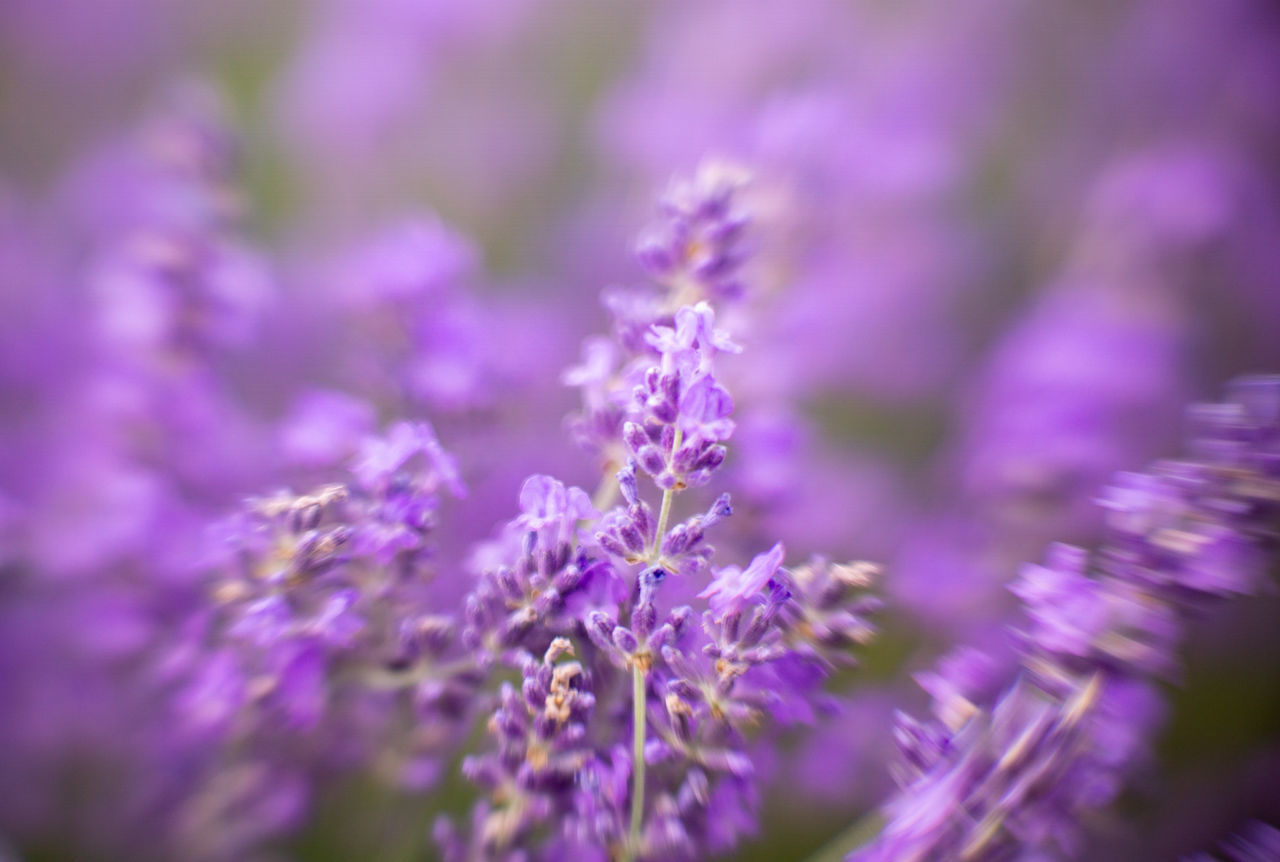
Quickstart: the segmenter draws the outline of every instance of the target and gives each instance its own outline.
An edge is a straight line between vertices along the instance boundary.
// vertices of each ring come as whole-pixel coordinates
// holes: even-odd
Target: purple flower
[[[723,566],[699,597],[708,600],[698,629],[694,610],[677,599],[696,591],[715,557],[706,532],[732,514],[727,493],[719,496],[705,512],[672,524],[673,499],[687,488],[707,482],[725,458],[720,442],[732,434],[732,397],[712,374],[715,354],[736,349],[726,334],[716,330],[710,304],[665,309],[662,296],[614,293],[607,302],[615,316],[615,343],[588,341],[582,364],[566,373],[565,381],[583,388],[584,412],[572,420],[574,431],[604,457],[600,498],[623,501],[601,515],[584,492],[543,474],[527,478],[520,492],[520,512],[487,550],[478,582],[466,599],[464,641],[487,666],[522,667],[523,708],[514,687],[503,688],[492,722],[496,750],[468,760],[465,770],[488,795],[473,810],[470,835],[446,823],[436,833],[449,858],[544,859],[559,855],[691,860],[728,849],[753,826],[760,777],[750,748],[758,730],[812,720],[827,702],[820,685],[829,671],[872,634],[865,617],[876,605],[861,593],[870,578],[865,568],[816,565],[793,582],[782,568],[782,544],[755,558],[745,569]],[[593,709],[580,729],[566,730],[564,751],[524,716],[546,704],[546,666],[533,677],[526,651],[573,643],[591,680]],[[732,192],[725,190],[696,205],[696,219],[725,218]],[[672,295],[709,287],[713,266],[666,284]],[[641,470],[655,481],[645,488]],[[645,499],[661,489],[661,502]],[[570,805],[562,794],[575,787]]]
[[[1086,571],[1087,555],[1079,549],[1057,546],[1050,550],[1046,566],[1027,566],[1011,589],[1023,602],[1030,624],[1023,636],[1032,650],[1055,656],[1055,666],[1084,670],[1101,667],[1161,676],[1171,675],[1175,667],[1173,650],[1182,629],[1173,608],[1153,600],[1138,586],[1115,580],[1093,578]]]
[[[682,392],[679,400],[676,426],[682,430],[688,440],[721,441],[728,439],[733,433],[734,423],[729,417],[734,409],[733,399],[726,389],[709,376],[702,376]]]
[[[476,252],[463,237],[444,226],[438,219],[428,216],[404,221],[376,236],[352,253],[344,265],[340,288],[347,302],[357,306],[384,303],[403,306],[437,299],[460,281],[468,277],[476,265]]]
[[[678,373],[691,380],[695,374],[708,374],[714,366],[715,356],[719,353],[740,353],[742,348],[730,340],[728,333],[714,328],[715,314],[710,305],[704,301],[692,307],[682,307],[675,313],[675,327],[654,326],[645,340],[662,355],[662,369],[664,373]]]
[[[738,270],[743,256],[740,241],[751,218],[740,208],[739,194],[746,181],[746,171],[721,162],[708,161],[702,165],[692,179],[674,182],[662,201],[663,219],[652,227],[638,244],[638,256],[648,270],[670,287],[673,293],[715,299],[733,298],[741,289]]]
[[[592,505],[589,497],[581,488],[568,487],[554,478],[543,475],[536,475],[527,479],[521,487],[519,501],[522,514],[517,522],[523,528],[536,534],[542,546],[549,549],[571,541],[576,532],[579,521],[596,519],[601,515]]]
[[[942,722],[928,725],[903,718],[898,731],[906,761],[901,792],[885,806],[889,822],[875,842],[849,857],[858,860],[950,858],[998,860],[1019,852],[1059,850],[1072,855],[1080,847],[1082,814],[1114,800],[1128,772],[1142,759],[1151,723],[1147,681],[1154,675],[1172,675],[1185,620],[1225,594],[1247,590],[1259,580],[1278,514],[1275,454],[1280,381],[1250,378],[1235,385],[1226,404],[1196,408],[1195,459],[1156,464],[1148,474],[1129,475],[1101,501],[1110,514],[1104,544],[1095,555],[1065,545],[1054,546],[1045,565],[1027,567],[1013,589],[1023,602],[1029,624],[1021,633],[1021,673],[1015,686],[992,705],[972,701],[971,663],[949,664],[922,680],[936,700],[933,710]]]
[[[860,805],[891,772],[902,784],[875,852],[894,858],[1039,859],[1092,854],[1085,832],[1149,764],[1188,626],[1226,600],[1269,588],[1280,503],[1280,380],[1253,377],[1194,413],[1188,457],[1117,475],[1173,445],[1183,393],[1233,369],[1278,363],[1280,15],[1264,0],[1090,4],[884,4],[799,0],[746,14],[733,2],[648,4],[624,16],[519,0],[329,0],[262,15],[264,3],[0,2],[0,846],[41,858],[249,861],[307,849],[319,838],[355,847],[381,814],[428,805],[459,761],[479,792],[473,812],[437,833],[450,859],[687,862],[723,855],[760,826],[760,800],[805,725],[839,714],[820,744],[825,804]],[[789,549],[894,552],[890,589],[917,597],[867,680],[847,669],[874,633],[876,568],[819,557],[784,569],[779,539]],[[164,79],[192,53],[228,67],[269,151],[243,154],[215,89]],[[931,704],[898,722],[899,763],[880,771],[841,755],[885,747],[894,682],[935,646],[945,656],[918,680]],[[632,191],[674,177],[626,261],[612,257]],[[421,818],[391,816],[384,849],[421,856]],[[1212,625],[1187,642],[1214,639],[1214,671],[1236,640],[1260,656],[1269,643]],[[558,56],[563,33],[600,40],[607,63]],[[556,433],[562,395],[581,400],[567,431],[588,455],[573,463]],[[122,114],[152,90],[173,94],[138,127],[116,128]],[[1222,849],[1240,857],[1270,854],[1274,836],[1259,827]],[[1204,773],[1188,786],[1207,798],[1225,778]],[[475,239],[417,208],[428,198]],[[591,162],[599,183],[583,184],[568,162]],[[1151,817],[1166,853],[1180,832]],[[572,344],[601,315],[603,336]],[[610,281],[598,309],[583,290]]]
[[[373,408],[367,403],[340,392],[328,390],[308,390],[297,398],[279,431],[280,446],[287,458],[302,466],[311,468],[328,467],[341,463],[354,454],[358,445],[374,430],[375,418]]]
[[[522,657],[522,684],[519,690],[505,683],[489,727],[497,742],[497,751],[464,760],[463,772],[494,800],[477,808],[471,847],[445,823],[437,827],[437,836],[442,837],[446,858],[464,860],[480,853],[486,858],[505,858],[520,847],[528,835],[545,822],[564,818],[576,805],[578,777],[590,768],[591,754],[586,727],[595,706],[588,673],[578,661],[557,662],[561,656],[574,652],[571,643],[562,637],[552,640],[540,662],[527,654]]]
[[[784,559],[785,551],[782,543],[777,543],[768,551],[755,557],[745,569],[735,566],[726,566],[717,571],[711,585],[699,594],[699,598],[706,598],[713,611],[721,613],[738,608],[753,600],[776,575]]]
[[[442,485],[456,497],[464,497],[466,493],[459,474],[456,462],[441,446],[431,426],[425,423],[398,422],[391,426],[385,437],[369,437],[362,442],[360,454],[352,469],[355,475],[366,488],[377,489],[385,487],[402,468],[418,455],[422,455],[426,470],[418,475],[418,481],[424,490],[432,492]]]
[[[1075,763],[1077,744],[1084,731],[1084,722],[1097,698],[1101,683],[1094,677],[1062,704],[1044,698],[1034,687],[1021,680],[1005,693],[990,712],[977,711],[943,738],[902,793],[885,809],[890,821],[871,845],[847,857],[858,862],[885,860],[967,859],[992,860],[1008,858],[1022,847],[1037,846],[1055,832],[1061,781]]]
[[[597,404],[606,401],[612,390],[609,384],[617,372],[618,350],[613,341],[604,337],[596,336],[587,339],[583,342],[581,363],[566,370],[562,375],[562,381],[565,385],[582,388],[585,401]]]

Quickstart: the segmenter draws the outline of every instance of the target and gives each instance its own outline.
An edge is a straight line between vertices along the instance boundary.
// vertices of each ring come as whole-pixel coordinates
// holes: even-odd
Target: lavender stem
[[[645,672],[639,663],[634,663],[632,669],[633,697],[633,781],[629,833],[624,852],[624,862],[632,861],[640,844],[643,823],[646,768],[644,753],[646,739],[647,691]],[[672,492],[668,491],[664,495],[664,515]]]

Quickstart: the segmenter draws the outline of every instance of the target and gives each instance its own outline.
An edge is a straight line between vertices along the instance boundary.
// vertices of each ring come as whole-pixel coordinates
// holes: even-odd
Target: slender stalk
[[[659,555],[659,550],[665,535],[666,528],[670,515],[671,506],[674,493],[673,489],[666,489],[663,494],[657,527],[652,547],[649,556],[650,562],[656,561]]]
[[[632,671],[633,693],[633,764],[632,791],[629,832],[623,858],[627,862],[635,859],[640,845],[644,813],[646,767],[644,755],[647,719],[647,695],[646,674],[639,663],[633,663]]]
[[[647,665],[637,661],[632,662],[633,722],[633,764],[631,810],[628,837],[623,851],[622,862],[633,862],[640,847],[643,825],[644,811],[646,766],[644,756],[647,725],[647,687],[646,683]],[[651,563],[657,561],[669,520],[675,489],[664,489],[659,516],[649,557]],[[682,433],[677,427],[672,448],[672,457],[681,444]]]
[[[664,538],[669,518],[672,501],[675,494],[675,489],[665,489],[661,503],[659,517],[655,533],[653,545],[649,554],[650,562],[656,562],[662,542]],[[681,428],[676,428],[672,448],[671,458],[673,459],[682,442],[683,435]]]

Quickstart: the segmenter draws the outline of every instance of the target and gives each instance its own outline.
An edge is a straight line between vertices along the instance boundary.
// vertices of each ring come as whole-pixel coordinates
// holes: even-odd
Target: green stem
[[[632,791],[629,832],[623,859],[627,862],[635,859],[640,845],[644,812],[646,765],[644,755],[647,719],[647,688],[645,674],[638,663],[633,663],[632,671],[633,693],[633,764]]]
[[[649,556],[651,563],[657,561],[661,544],[664,538],[669,518],[672,501],[675,494],[675,489],[664,489],[658,522],[652,547]],[[672,446],[672,459],[682,443],[682,429],[676,428]]]
[[[647,667],[633,657],[632,666],[633,712],[633,760],[632,793],[628,838],[622,852],[622,862],[633,862],[640,848],[644,814],[646,764],[644,758],[647,724],[647,688],[646,681]],[[651,563],[657,561],[669,519],[675,489],[664,489],[659,516],[649,557]],[[682,433],[677,427],[672,448],[672,457],[681,444]]]
[[[660,509],[659,518],[652,547],[649,554],[650,562],[654,562],[658,559],[660,546],[663,540],[670,515],[671,506],[674,493],[673,489],[666,489],[663,494]]]

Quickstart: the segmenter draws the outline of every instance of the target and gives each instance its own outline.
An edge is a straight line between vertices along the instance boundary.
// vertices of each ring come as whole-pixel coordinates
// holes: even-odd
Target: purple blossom
[[[519,501],[522,514],[517,521],[519,526],[535,534],[544,548],[552,548],[571,541],[576,532],[578,522],[597,518],[601,515],[591,504],[590,498],[581,488],[569,487],[549,476],[538,475],[528,478],[521,487]]]
[[[781,567],[784,551],[780,543],[742,569],[725,566],[696,598],[708,600],[698,628],[693,607],[672,602],[667,591],[689,594],[704,586],[715,554],[706,534],[732,514],[728,494],[721,494],[705,512],[672,524],[672,500],[686,488],[706,482],[724,457],[721,442],[732,432],[732,399],[711,374],[715,353],[732,349],[728,336],[716,330],[710,305],[676,309],[673,326],[651,323],[649,343],[662,357],[638,348],[628,327],[615,328],[615,345],[588,342],[584,364],[568,372],[565,381],[583,387],[586,407],[577,424],[601,452],[625,442],[631,456],[620,467],[606,463],[601,491],[615,492],[623,502],[601,513],[583,491],[544,474],[528,478],[519,492],[520,513],[505,526],[466,601],[465,641],[489,666],[523,667],[523,708],[513,687],[503,688],[489,725],[499,737],[494,750],[467,761],[466,772],[487,795],[473,809],[469,833],[446,822],[436,831],[449,858],[552,858],[556,853],[692,860],[731,847],[751,825],[759,777],[749,749],[752,729],[775,717],[774,726],[811,720],[824,701],[820,683],[849,650],[866,642],[873,631],[864,616],[875,608],[860,591],[870,583],[864,568],[814,565],[794,584]],[[593,710],[558,743],[547,738],[538,711],[546,701],[546,666],[572,645],[581,659],[581,673],[591,681]],[[643,377],[620,428],[614,358],[629,353]],[[550,649],[537,677],[527,651]],[[695,583],[667,587],[674,574]],[[663,498],[655,507],[645,498],[657,489]],[[657,488],[641,482],[641,470],[650,474]]]
[[[715,356],[719,353],[741,353],[741,347],[732,342],[726,332],[714,328],[715,315],[710,305],[704,301],[692,307],[682,307],[675,313],[675,327],[654,326],[646,341],[661,354],[663,373],[679,373],[683,376],[692,377],[696,374],[708,374],[714,366]]]
[[[359,850],[370,858],[422,856],[441,790],[470,811],[435,832],[448,858],[633,862],[757,855],[805,797],[804,829],[867,807],[896,779],[886,829],[865,852],[898,858],[1046,859],[1177,854],[1229,823],[1270,812],[1274,633],[1264,600],[1218,614],[1223,601],[1269,591],[1276,540],[1280,383],[1259,376],[1234,383],[1225,403],[1193,409],[1188,456],[1132,470],[1173,450],[1187,395],[1243,369],[1276,367],[1280,17],[1266,0],[1089,4],[874,4],[800,0],[745,16],[734,2],[649,4],[620,16],[593,3],[530,4],[512,0],[330,0],[317,4],[89,2],[0,4],[0,857],[224,861]],[[1219,848],[1226,857],[1274,856],[1272,829],[1253,824]],[[930,704],[888,721],[910,675],[936,651],[944,657],[916,677]],[[880,640],[879,568],[845,561],[855,552],[884,557],[894,619]],[[182,66],[217,69],[213,86],[172,79]],[[805,564],[751,554],[779,541]],[[666,184],[651,217],[632,207]],[[645,225],[626,257],[626,224]]]
[[[342,463],[354,454],[359,443],[370,435],[375,425],[374,411],[369,404],[340,392],[328,390],[311,390],[300,395],[293,405],[279,432],[280,446],[286,457],[301,466],[312,468],[329,467]]]
[[[441,447],[433,429],[426,423],[399,422],[391,426],[385,437],[369,437],[363,441],[359,456],[353,467],[353,472],[359,481],[370,490],[386,488],[407,464],[417,456],[422,456],[426,470],[419,475],[418,482],[423,491],[432,492],[442,486],[456,497],[464,497],[465,493],[455,460]]]
[[[638,256],[650,272],[670,286],[673,292],[719,300],[735,297],[742,289],[738,272],[742,257],[741,240],[751,217],[739,207],[739,193],[747,179],[745,170],[724,163],[709,162],[700,167],[693,179],[674,182],[662,201],[663,221],[651,229],[638,244]]]
[[[781,543],[777,543],[767,552],[756,556],[745,569],[735,566],[727,566],[718,570],[710,586],[698,595],[705,598],[714,611],[721,612],[739,608],[756,597],[776,574],[783,561],[785,551]]]
[[[1196,408],[1195,459],[1157,463],[1148,474],[1121,477],[1123,484],[1100,501],[1110,512],[1105,545],[1093,556],[1068,546],[1055,546],[1044,566],[1029,567],[1012,589],[1023,601],[1029,625],[1022,631],[1021,672],[1015,686],[991,705],[972,702],[971,662],[924,677],[941,722],[929,726],[904,718],[899,730],[906,762],[901,792],[886,805],[887,824],[879,836],[850,859],[1001,858],[1039,848],[1075,854],[1081,845],[1081,813],[1109,803],[1142,755],[1148,710],[1142,708],[1144,682],[1153,675],[1170,676],[1178,666],[1176,654],[1186,620],[1223,596],[1251,589],[1274,541],[1276,471],[1274,460],[1280,383],[1271,377],[1238,381],[1225,404]],[[1254,553],[1233,552],[1224,571],[1219,548],[1224,544]],[[964,678],[945,680],[941,673],[962,673]]]
[[[733,412],[733,400],[728,392],[709,376],[702,376],[682,392],[679,399],[676,426],[691,440],[721,441],[730,438],[735,427],[733,421],[728,418]]]
[[[349,759],[380,758],[409,785],[415,785],[461,730],[480,674],[473,660],[458,652],[453,620],[429,612],[424,590],[430,579],[428,542],[439,500],[435,487],[458,480],[451,460],[428,426],[401,423],[384,438],[368,439],[351,485],[330,485],[304,496],[284,492],[254,501],[213,535],[208,559],[212,608],[191,627],[189,648],[156,674],[156,684],[177,688],[175,708],[201,717],[189,732],[202,736],[211,791],[230,764],[264,784],[261,793],[286,792],[294,769],[315,767],[289,760],[310,746],[332,746],[330,768],[338,769]],[[295,824],[263,816],[241,845],[227,837],[217,818],[201,821],[199,830],[178,836],[193,851],[227,859]],[[397,729],[396,710],[407,707],[439,730],[428,736]],[[211,817],[199,795],[180,801],[184,817]],[[200,654],[214,648],[219,661],[205,668]],[[183,665],[195,662],[193,682],[183,680]]]
[[[437,220],[429,216],[406,220],[371,240],[352,254],[343,267],[345,273],[340,288],[347,302],[356,305],[387,303],[397,307],[412,307],[423,301],[437,301],[459,281],[467,277],[476,265],[476,252],[462,236],[450,230]]]
[[[498,742],[498,751],[463,761],[463,773],[494,797],[494,804],[479,806],[470,844],[444,820],[436,829],[448,860],[518,858],[522,842],[542,823],[564,817],[575,804],[577,778],[591,758],[586,726],[595,705],[587,672],[577,661],[557,662],[558,657],[574,652],[571,643],[562,637],[552,641],[540,662],[527,655],[522,658],[522,684],[520,690],[506,683],[499,695],[499,705],[489,725]]]
[[[1060,795],[1059,783],[1072,767],[1083,731],[1082,722],[1098,696],[1099,682],[1096,677],[1060,704],[1043,697],[1030,685],[1021,681],[999,699],[990,712],[978,711],[936,743],[920,761],[919,772],[885,810],[890,820],[873,845],[848,857],[859,860],[921,860],[933,858],[999,859],[1015,855],[1020,847],[1037,846],[1053,835],[1052,813]]]

